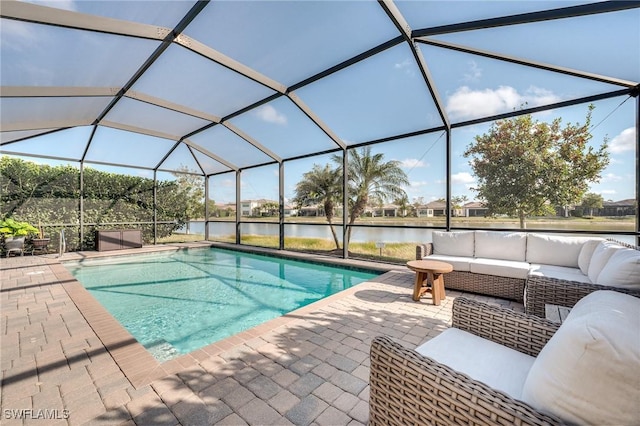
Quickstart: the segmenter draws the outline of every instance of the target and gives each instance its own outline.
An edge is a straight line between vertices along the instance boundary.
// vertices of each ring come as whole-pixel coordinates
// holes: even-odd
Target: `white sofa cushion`
[[[609,286],[627,288],[640,289],[640,251],[629,248],[623,248],[613,253],[606,264],[602,269],[595,283]]]
[[[550,265],[541,265],[533,264],[530,268],[528,277],[546,277],[579,282],[589,284],[593,283],[587,276],[583,274],[579,268],[573,268]]]
[[[588,275],[588,270],[591,259],[595,250],[599,243],[606,240],[599,238],[594,238],[585,242],[580,252],[578,260],[578,265],[580,269],[584,275]]]
[[[475,257],[480,258],[498,259],[518,261],[525,261],[527,233],[510,232],[488,231],[475,231]]]
[[[451,232],[433,231],[432,236],[433,247],[434,249],[432,253],[442,255],[459,256],[474,257],[474,232],[472,231]]]
[[[615,252],[624,248],[624,247],[609,241],[603,241],[598,244],[595,249],[590,261],[587,275],[592,282],[597,283],[597,280],[602,270]]]
[[[522,389],[530,368],[535,359],[530,356],[507,347],[455,328],[450,328],[418,347],[416,351],[474,379],[484,383],[492,388],[502,391],[516,399],[521,399]]]
[[[585,237],[574,237],[547,235],[531,233],[527,235],[527,243],[526,260],[533,264],[542,264],[562,266],[577,268],[579,267],[578,260],[582,247],[589,238]]]
[[[449,256],[445,255],[430,255],[423,258],[425,260],[433,260],[442,261],[448,263],[452,265],[454,271],[470,272],[470,262],[474,259],[471,257]]]
[[[528,262],[523,262],[495,259],[491,259],[477,258],[470,262],[470,272],[474,273],[521,279],[525,279],[527,278],[530,266]]]
[[[638,424],[640,416],[640,334],[637,330],[640,325],[640,299],[614,291],[597,291],[581,299],[574,307],[559,329],[541,351],[532,366],[523,388],[522,400],[542,411],[551,413],[570,423],[606,425],[625,425]]]

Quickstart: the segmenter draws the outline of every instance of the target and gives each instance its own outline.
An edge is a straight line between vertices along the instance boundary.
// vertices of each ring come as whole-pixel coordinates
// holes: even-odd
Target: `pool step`
[[[168,342],[164,340],[159,340],[145,346],[148,351],[160,362],[164,362],[177,357],[181,355],[177,349],[172,345]]]

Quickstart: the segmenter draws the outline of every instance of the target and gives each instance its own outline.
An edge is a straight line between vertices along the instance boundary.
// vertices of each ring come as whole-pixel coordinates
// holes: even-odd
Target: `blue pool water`
[[[379,274],[286,259],[212,248],[183,250],[142,255],[113,257],[64,263],[77,280],[143,345],[161,362],[189,352],[247,329],[370,279]]]

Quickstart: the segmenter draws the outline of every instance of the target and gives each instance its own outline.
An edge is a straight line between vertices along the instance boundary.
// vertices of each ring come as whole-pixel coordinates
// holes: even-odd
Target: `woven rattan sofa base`
[[[514,278],[474,273],[462,271],[454,271],[444,275],[444,280],[445,288],[448,289],[480,294],[522,302],[526,280]],[[416,259],[420,260],[427,256],[432,254],[433,246],[431,243],[416,246]]]
[[[371,425],[496,425],[548,425],[563,424],[560,419],[542,413],[530,406],[450,368],[401,345],[386,337],[379,336],[373,339],[371,347],[370,386],[370,409],[369,420]],[[549,321],[459,297],[454,302],[454,326],[529,354],[535,357],[559,326]]]
[[[545,317],[545,304],[550,304],[568,307],[573,307],[580,299],[593,292],[599,290],[609,290],[616,291],[632,295],[636,297],[640,297],[640,289],[633,290],[629,289],[570,281],[546,277],[530,277],[527,281],[525,291],[525,313],[542,317]]]
[[[526,280],[522,279],[513,278],[459,271],[454,271],[444,275],[444,280],[445,288],[455,290],[492,296],[522,302]]]

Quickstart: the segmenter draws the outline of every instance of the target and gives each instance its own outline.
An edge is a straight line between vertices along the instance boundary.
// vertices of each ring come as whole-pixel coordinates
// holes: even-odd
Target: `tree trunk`
[[[330,226],[330,228],[336,247],[337,250],[340,249],[339,242],[338,238],[333,225],[332,222],[333,214],[334,206],[333,208],[333,203],[329,201],[325,201],[324,205],[325,213],[326,218]]]
[[[336,232],[334,228],[333,224],[330,223],[330,228],[336,247],[336,249],[340,249],[339,242]]]
[[[525,216],[525,212],[521,210],[517,212],[519,213],[518,214],[520,223],[520,228],[522,229],[526,229]]]
[[[345,244],[347,244],[347,247],[350,241],[352,229],[352,226],[356,219],[358,217],[364,212],[367,201],[367,197],[363,197],[357,199],[350,214],[349,225],[347,232]]]

